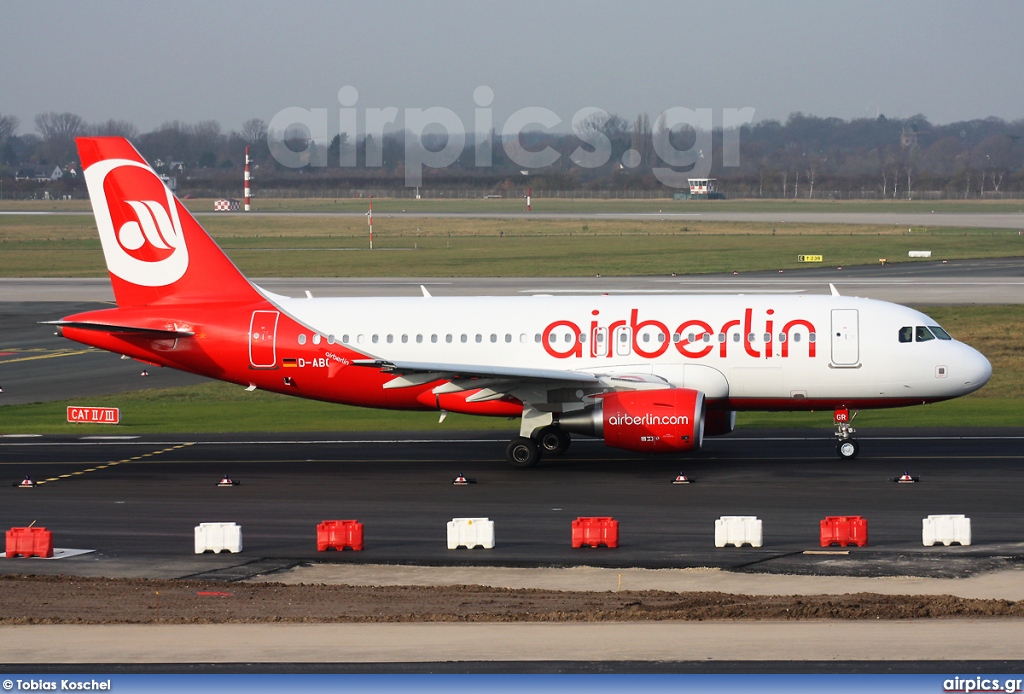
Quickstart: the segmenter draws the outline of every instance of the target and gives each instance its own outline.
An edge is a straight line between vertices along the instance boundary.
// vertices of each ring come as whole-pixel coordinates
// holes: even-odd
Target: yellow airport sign
[[[823,262],[823,255],[811,255],[798,255],[797,258],[798,262]]]

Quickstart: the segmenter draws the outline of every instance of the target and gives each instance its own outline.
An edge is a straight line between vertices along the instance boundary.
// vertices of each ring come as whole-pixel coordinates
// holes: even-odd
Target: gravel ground
[[[555,622],[757,620],[898,620],[932,618],[1024,617],[1024,601],[961,598],[948,595],[889,595],[875,594],[756,596],[703,591],[673,592],[656,590],[582,591],[500,588],[474,585],[418,586],[287,585],[280,583],[233,583],[183,580],[115,579],[12,575],[0,577],[0,624],[201,624],[236,623]]]

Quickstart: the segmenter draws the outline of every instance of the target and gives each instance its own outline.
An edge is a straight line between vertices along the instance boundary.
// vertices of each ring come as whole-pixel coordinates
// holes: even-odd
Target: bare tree
[[[265,143],[267,137],[268,127],[265,121],[259,118],[252,118],[244,123],[242,127],[241,134],[242,139],[251,147],[255,146],[261,142]]]
[[[653,143],[652,138],[653,132],[649,117],[646,113],[639,114],[634,122],[631,137],[631,146],[640,156],[640,165],[648,167],[652,165],[653,161]]]
[[[99,136],[122,137],[131,140],[137,139],[139,132],[138,128],[132,123],[128,121],[108,119],[106,122],[92,126],[89,130],[95,135]]]
[[[49,112],[35,116],[35,122],[37,129],[45,141],[50,141],[62,139],[69,139],[81,134],[85,129],[85,122],[76,114],[68,112],[61,113]]]
[[[19,119],[14,116],[0,116],[0,143],[4,142],[15,134],[20,124]]]
[[[74,157],[74,138],[86,132],[86,124],[83,119],[76,114],[68,112],[61,113],[49,112],[43,114],[39,114],[34,118],[37,129],[43,138],[43,147],[44,157],[51,163],[65,163]]]

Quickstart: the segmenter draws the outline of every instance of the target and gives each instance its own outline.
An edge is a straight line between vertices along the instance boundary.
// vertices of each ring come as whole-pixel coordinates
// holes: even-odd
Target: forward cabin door
[[[831,341],[832,363],[837,366],[856,366],[859,362],[859,333],[858,326],[859,318],[857,309],[832,309],[831,314]]]
[[[252,315],[249,336],[249,348],[250,368],[257,369],[277,369],[276,348],[276,330],[279,318],[279,311],[257,310]]]

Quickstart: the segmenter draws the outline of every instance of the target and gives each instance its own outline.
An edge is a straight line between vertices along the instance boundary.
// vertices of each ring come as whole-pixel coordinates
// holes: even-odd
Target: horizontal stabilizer
[[[158,329],[134,326],[117,325],[86,322],[57,320],[59,321],[42,321],[41,324],[111,333],[134,334],[159,339],[190,337],[195,333],[191,331]]]

